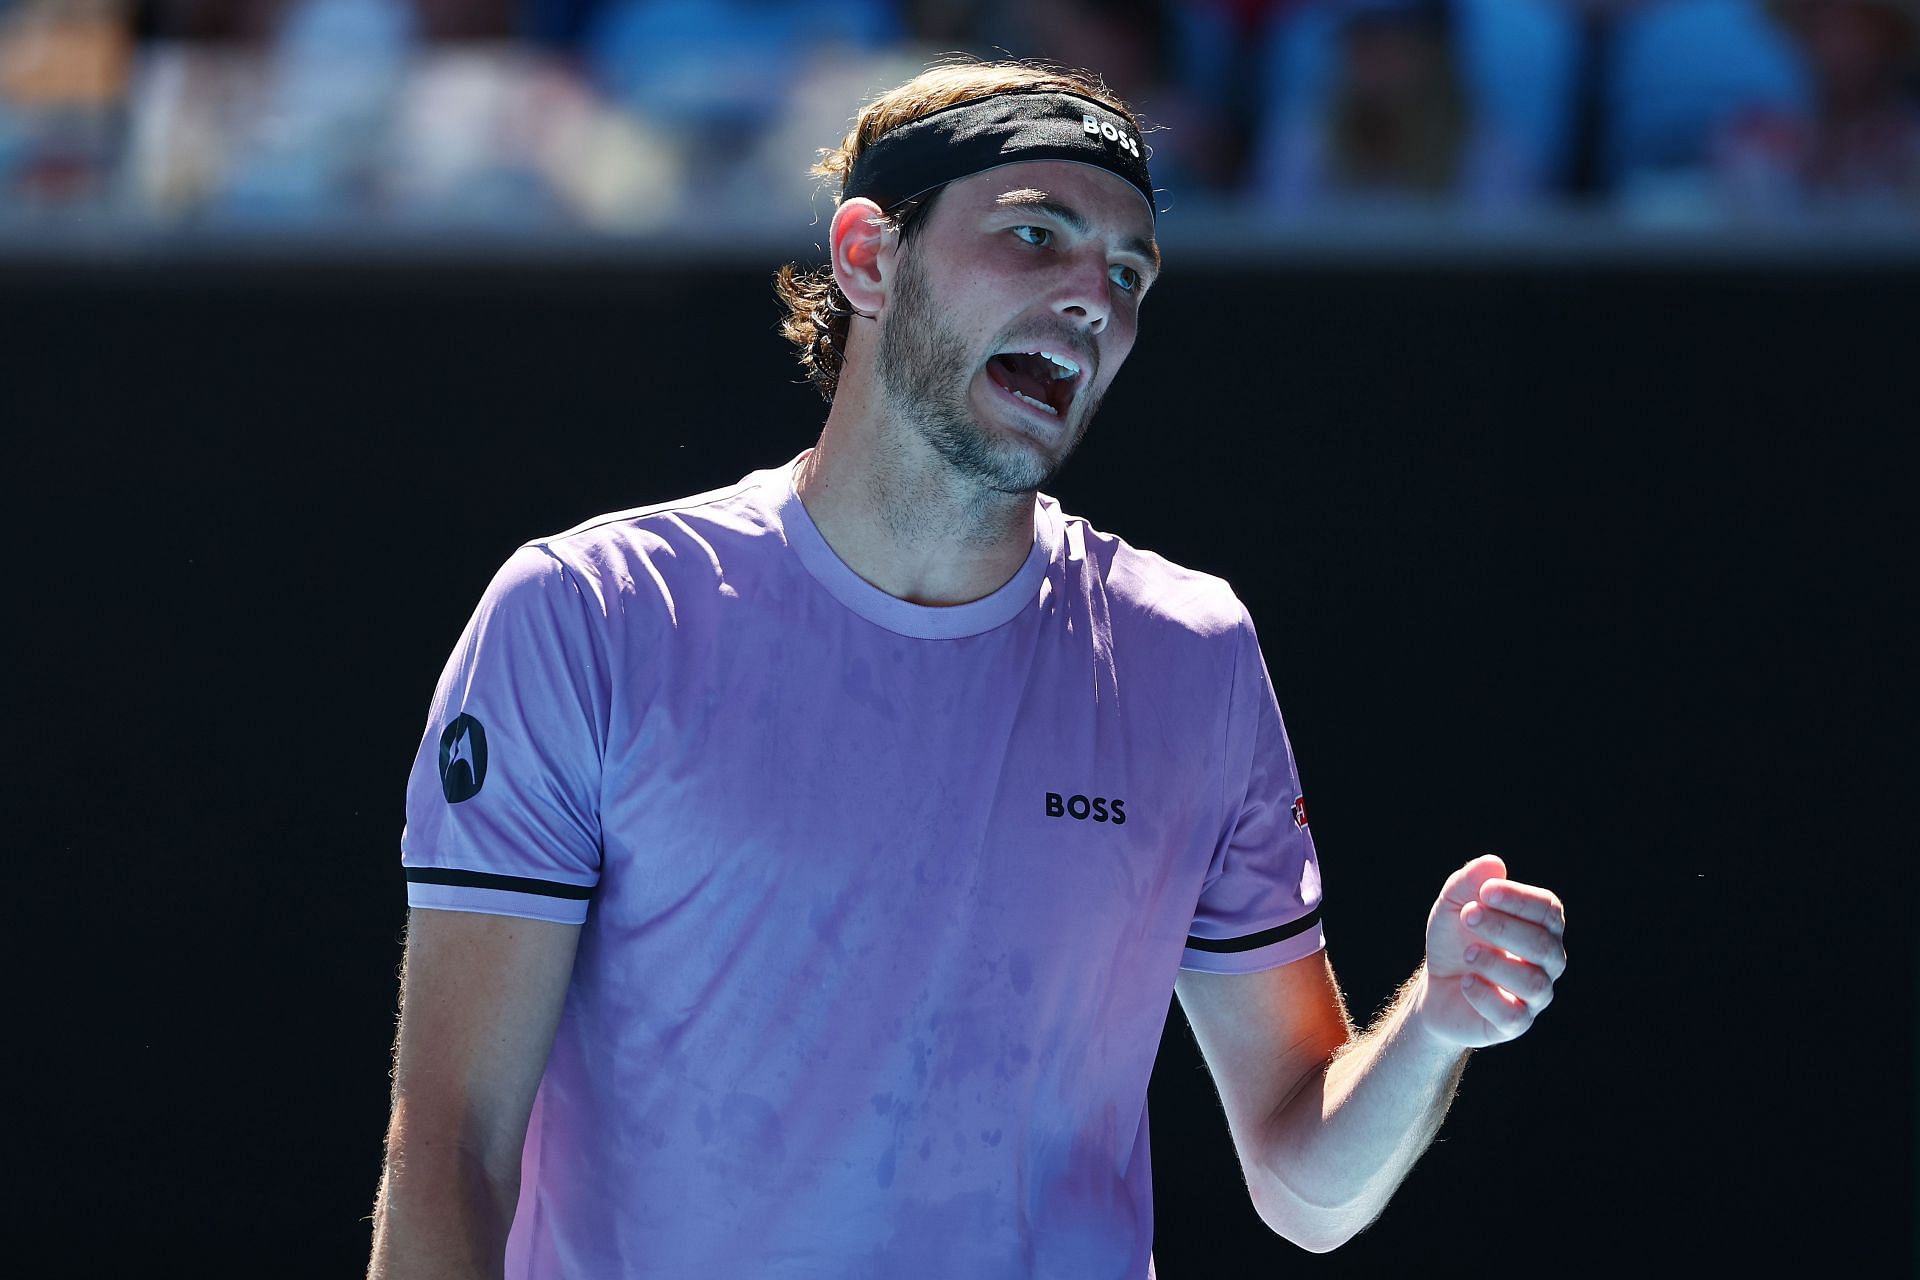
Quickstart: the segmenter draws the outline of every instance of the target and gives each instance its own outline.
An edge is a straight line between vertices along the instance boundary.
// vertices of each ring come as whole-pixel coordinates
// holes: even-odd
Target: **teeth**
[[[1060,371],[1055,376],[1056,380],[1077,375],[1080,371],[1079,366],[1074,362],[1067,358],[1048,351],[1037,351],[1028,354],[1042,357],[1054,364]]]
[[[1022,392],[1008,388],[1013,395],[1031,404],[1052,415],[1057,416],[1057,412],[1051,405],[1027,395]]]

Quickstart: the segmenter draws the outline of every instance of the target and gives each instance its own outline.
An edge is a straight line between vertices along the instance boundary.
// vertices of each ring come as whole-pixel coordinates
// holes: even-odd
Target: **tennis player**
[[[1311,1251],[1332,1250],[1374,1220],[1439,1127],[1470,1050],[1519,1037],[1547,1005],[1565,966],[1561,902],[1482,855],[1444,875],[1424,929],[1424,961],[1374,1026],[1356,1031],[1327,958],[1319,866],[1297,770],[1252,622],[1228,585],[1097,530],[1041,492],[1080,442],[1131,351],[1161,262],[1147,149],[1135,117],[1095,80],[1010,63],[938,66],[869,103],[821,168],[838,189],[827,267],[778,275],[788,334],[831,407],[814,447],[717,490],[597,519],[519,548],[488,588],[442,675],[409,784],[403,850],[410,914],[387,1155],[376,1211],[371,1277],[1150,1277],[1153,1228],[1147,1088],[1171,991],[1177,992],[1217,1086],[1253,1205],[1271,1229]],[[1219,495],[1192,495],[1193,519],[1208,522]]]

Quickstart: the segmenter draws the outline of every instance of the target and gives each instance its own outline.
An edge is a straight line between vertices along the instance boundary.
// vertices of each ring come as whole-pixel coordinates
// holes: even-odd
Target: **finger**
[[[1497,877],[1483,882],[1478,896],[1481,901],[1507,912],[1542,925],[1556,934],[1565,933],[1565,907],[1557,895],[1546,889]]]
[[[1562,941],[1544,926],[1489,907],[1480,902],[1472,902],[1461,909],[1461,922],[1475,938],[1490,942],[1528,962],[1540,966],[1555,981],[1565,972],[1566,954]]]
[[[1476,944],[1465,949],[1465,963],[1475,973],[1522,1000],[1535,1016],[1552,1002],[1554,981],[1542,967],[1528,963],[1498,948]]]
[[[1470,1005],[1502,1038],[1511,1039],[1528,1029],[1532,1021],[1532,1013],[1525,1003],[1512,994],[1472,973],[1462,975],[1461,982],[1464,995]]]
[[[1451,875],[1443,888],[1442,897],[1456,906],[1463,906],[1479,897],[1480,887],[1489,880],[1506,876],[1505,864],[1497,855],[1486,854],[1469,861]]]

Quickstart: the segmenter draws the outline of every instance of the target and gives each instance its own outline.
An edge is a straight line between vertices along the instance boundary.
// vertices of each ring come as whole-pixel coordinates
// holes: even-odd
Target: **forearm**
[[[373,1250],[368,1280],[492,1280],[503,1275],[505,1244],[518,1196],[518,1169],[490,1168],[469,1145],[456,1140],[437,1141],[421,1132],[408,1132],[396,1119],[375,1210]]]
[[[1270,1118],[1248,1177],[1256,1208],[1270,1225],[1303,1247],[1322,1252],[1345,1242],[1376,1218],[1438,1131],[1464,1068],[1467,1051],[1431,1036],[1414,1018],[1425,984],[1424,966],[1408,982],[1388,1010],[1369,1028],[1337,1052],[1323,1069],[1313,1074]]]

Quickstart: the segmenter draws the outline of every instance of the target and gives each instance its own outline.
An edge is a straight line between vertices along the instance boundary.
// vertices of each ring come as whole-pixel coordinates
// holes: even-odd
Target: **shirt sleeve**
[[[441,675],[408,783],[402,847],[409,906],[507,915],[575,924],[583,922],[601,866],[599,795],[610,695],[603,615],[577,573],[540,545],[519,548],[491,581]]]
[[[1236,636],[1237,649],[1228,718],[1225,781],[1226,818],[1200,895],[1180,967],[1215,973],[1246,973],[1273,967],[1310,955],[1323,948],[1320,874],[1294,758],[1253,625],[1244,608]]]

